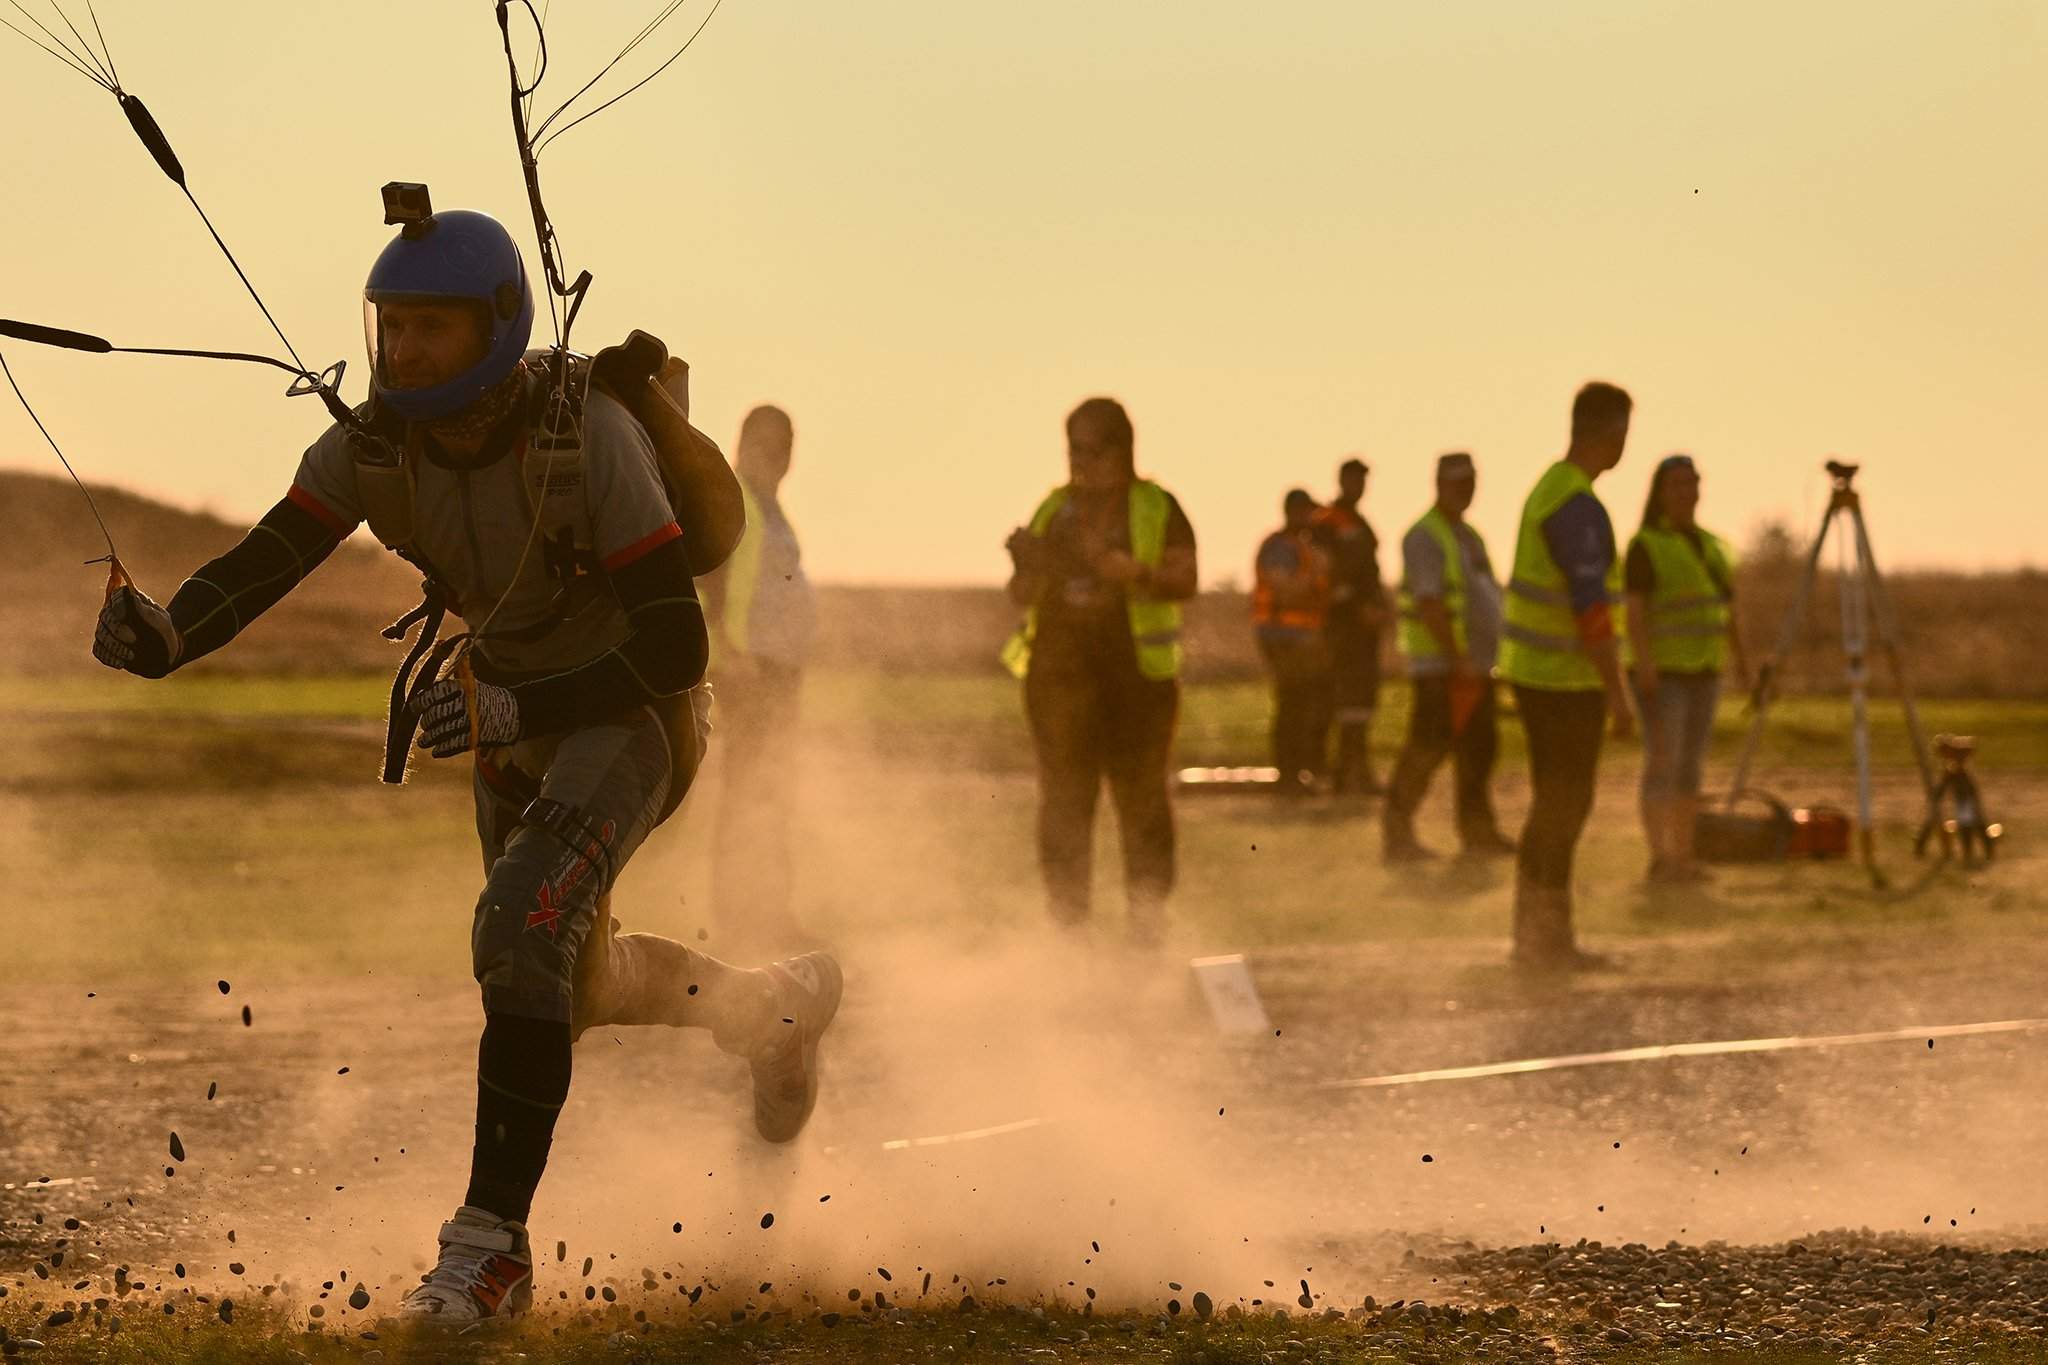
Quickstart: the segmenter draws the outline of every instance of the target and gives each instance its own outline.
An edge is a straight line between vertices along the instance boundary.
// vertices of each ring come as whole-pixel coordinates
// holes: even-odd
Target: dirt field
[[[1614,754],[1580,877],[1587,933],[1623,970],[1564,984],[1528,984],[1502,967],[1510,874],[1495,866],[1384,873],[1371,806],[1279,810],[1253,798],[1185,799],[1178,938],[1160,955],[1124,950],[1108,881],[1101,933],[1067,942],[1043,927],[1029,845],[1033,797],[1006,688],[825,680],[812,700],[798,886],[813,929],[845,959],[851,984],[817,1121],[793,1150],[766,1150],[745,1131],[745,1070],[697,1036],[617,1029],[588,1037],[532,1226],[552,1315],[484,1353],[916,1359],[1147,1359],[1228,1362],[1773,1352],[1778,1359],[1928,1359],[1943,1349],[2033,1358],[2048,1298],[2040,1160],[2044,1033],[2017,1030],[1348,1088],[1344,1080],[1657,1044],[1859,1033],[2040,1017],[2048,893],[2026,834],[2048,819],[2036,707],[1935,707],[1929,723],[1992,733],[1987,794],[2016,833],[1995,871],[1923,870],[1904,848],[1911,780],[1895,747],[1884,772],[1886,891],[1839,864],[1739,870],[1682,899],[1647,895],[1631,813],[1632,751]],[[0,1326],[61,1354],[404,1352],[405,1343],[361,1339],[418,1273],[466,1172],[478,1007],[467,974],[467,920],[478,877],[463,774],[438,768],[396,793],[375,788],[375,682],[204,683],[146,691],[114,680],[48,693],[29,683],[0,685],[24,754],[0,784],[0,848],[17,886],[0,1058]],[[702,854],[717,772],[629,869],[617,907],[630,926],[722,942],[706,899]],[[1247,950],[1274,1031],[1221,1038],[1189,986],[1189,956]],[[1847,798],[1824,711],[1794,709],[1772,751],[1773,783],[1794,799]],[[1220,687],[1190,697],[1183,757],[1232,762],[1257,745],[1256,694]],[[1513,758],[1499,785],[1511,824],[1527,791]],[[942,742],[913,742],[927,715],[945,716]],[[1434,804],[1424,838],[1449,841]]]

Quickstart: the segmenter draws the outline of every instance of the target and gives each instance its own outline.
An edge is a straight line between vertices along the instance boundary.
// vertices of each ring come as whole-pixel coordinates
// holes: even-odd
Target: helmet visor
[[[389,389],[430,389],[449,382],[476,366],[488,355],[496,338],[490,308],[477,299],[442,295],[370,290],[364,295],[364,323],[366,351],[376,385]]]

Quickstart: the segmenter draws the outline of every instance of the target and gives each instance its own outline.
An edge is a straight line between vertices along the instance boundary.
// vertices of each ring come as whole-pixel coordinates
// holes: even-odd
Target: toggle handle
[[[136,96],[124,92],[119,95],[119,102],[132,127],[159,166],[170,179],[181,188],[186,187],[185,171],[166,137],[142,101]]]

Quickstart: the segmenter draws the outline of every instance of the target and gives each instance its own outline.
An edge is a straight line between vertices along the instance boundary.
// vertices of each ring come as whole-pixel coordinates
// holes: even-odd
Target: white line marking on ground
[[[2048,1030],[2048,1019],[2037,1018],[1969,1024],[1913,1027],[1873,1032],[1825,1036],[1803,1036],[1670,1044],[1325,1082],[1313,1088],[1324,1090],[1380,1088],[1561,1070],[1592,1066],[1704,1056],[1777,1052],[1905,1041]]]
[[[1048,1121],[1037,1116],[1007,1123],[951,1134],[892,1140],[881,1144],[883,1150],[896,1151],[956,1144],[1025,1131],[1047,1125]]]
[[[1545,1072],[1593,1066],[1694,1057],[1764,1053],[2048,1030],[2048,1017],[1967,1024],[1911,1027],[1864,1033],[1715,1041],[1659,1045],[1318,1083],[1311,1088],[1322,1090],[1369,1089]],[[958,1144],[1017,1133],[1051,1125],[1055,1120],[1035,1117],[956,1133],[882,1142],[881,1150],[898,1151]]]

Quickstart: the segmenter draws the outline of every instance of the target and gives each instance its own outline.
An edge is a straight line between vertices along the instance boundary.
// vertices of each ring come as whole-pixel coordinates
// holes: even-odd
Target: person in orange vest
[[[1272,752],[1280,774],[1280,793],[1297,795],[1312,791],[1326,764],[1326,746],[1333,704],[1331,656],[1325,632],[1332,594],[1331,561],[1313,533],[1318,506],[1310,494],[1299,488],[1288,491],[1283,502],[1284,525],[1263,540],[1256,557],[1252,612],[1259,648],[1273,676]]]
[[[1331,657],[1333,718],[1338,732],[1332,780],[1335,790],[1370,796],[1383,792],[1371,769],[1369,738],[1381,677],[1381,631],[1390,618],[1377,557],[1379,544],[1376,533],[1360,511],[1370,466],[1354,456],[1340,464],[1338,497],[1316,513],[1315,533],[1330,562],[1332,577],[1331,603],[1325,629]]]
[[[1168,765],[1178,712],[1181,604],[1197,591],[1195,532],[1177,500],[1157,483],[1135,474],[1133,426],[1122,404],[1101,396],[1084,401],[1067,418],[1069,481],[1046,495],[1029,523],[1013,532],[1005,545],[1014,563],[1008,594],[1027,616],[1002,653],[1005,665],[1021,680],[1040,773],[1039,857],[1050,913],[1062,926],[1083,926],[1091,915],[1092,843],[1096,804],[1106,777],[1118,819],[1127,897],[1127,933],[1140,946],[1155,944],[1165,932],[1165,907],[1175,879],[1175,836],[1168,785]]]

